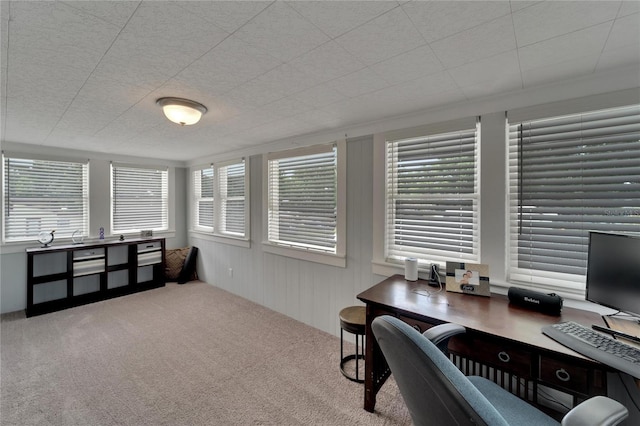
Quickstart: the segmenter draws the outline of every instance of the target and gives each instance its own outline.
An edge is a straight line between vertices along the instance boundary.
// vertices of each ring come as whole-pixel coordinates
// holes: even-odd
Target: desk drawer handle
[[[558,379],[564,382],[568,382],[570,379],[571,378],[570,375],[565,369],[561,368],[561,369],[556,370],[555,374]]]
[[[503,351],[502,351],[498,353],[498,357],[500,361],[505,362],[505,363],[510,362],[510,358],[509,354]]]

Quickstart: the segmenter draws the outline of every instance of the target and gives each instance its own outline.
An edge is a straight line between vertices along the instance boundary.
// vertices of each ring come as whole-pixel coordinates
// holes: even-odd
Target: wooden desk
[[[570,395],[575,406],[592,395],[606,395],[606,367],[559,344],[541,333],[541,326],[570,320],[589,326],[593,324],[605,325],[600,315],[592,312],[568,308],[563,308],[561,316],[551,316],[510,305],[506,296],[481,297],[443,291],[433,296],[425,295],[427,291],[434,292],[438,289],[428,286],[426,281],[408,282],[400,275],[394,275],[358,295],[358,299],[366,303],[366,344],[364,409],[374,412],[377,392],[391,373],[371,330],[371,322],[375,317],[386,314],[397,317],[423,332],[431,326],[449,322],[459,324],[467,328],[467,332],[450,340],[449,347],[453,361],[465,374],[482,375],[499,384],[504,388],[538,406],[538,386],[543,385]]]

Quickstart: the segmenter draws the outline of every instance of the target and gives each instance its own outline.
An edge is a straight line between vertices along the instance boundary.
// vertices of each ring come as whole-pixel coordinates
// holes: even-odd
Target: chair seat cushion
[[[559,426],[558,422],[519,398],[505,390],[490,380],[477,376],[469,376],[468,379],[487,399],[503,417],[508,424],[522,426],[528,425],[537,426]]]

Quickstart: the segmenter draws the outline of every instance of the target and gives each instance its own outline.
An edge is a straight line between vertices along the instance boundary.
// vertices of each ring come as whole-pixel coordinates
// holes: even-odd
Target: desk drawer
[[[589,369],[545,356],[540,356],[540,380],[555,386],[568,389],[574,392],[578,392],[589,395],[589,387],[588,378],[590,373]]]
[[[429,323],[404,316],[400,315],[397,317],[404,322],[408,324],[421,333],[423,333],[430,328],[434,326],[434,324]]]
[[[480,363],[500,369],[523,378],[530,378],[533,376],[532,369],[532,353],[523,349],[511,345],[507,342],[492,340],[486,340],[479,338],[470,338],[463,336],[451,340],[449,344],[449,349],[451,352]]]

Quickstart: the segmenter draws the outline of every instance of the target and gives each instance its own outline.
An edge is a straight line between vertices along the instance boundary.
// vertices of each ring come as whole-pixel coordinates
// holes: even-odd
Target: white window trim
[[[386,257],[385,249],[386,211],[387,166],[386,162],[387,140],[414,137],[427,134],[445,133],[467,127],[472,127],[476,125],[476,117],[469,117],[461,119],[381,133],[373,134],[373,247],[372,272],[377,275],[386,276],[403,273],[405,265],[389,261]],[[476,149],[477,169],[477,204],[478,240],[481,236],[481,219],[482,213],[480,172],[482,159],[481,150],[482,126],[477,135],[478,140]],[[422,263],[418,262],[419,278],[426,278],[430,272],[430,263]],[[479,240],[477,257],[481,260],[481,243]],[[446,266],[439,263],[441,270]]]
[[[269,253],[342,268],[346,267],[346,168],[347,164],[346,151],[346,139],[341,139],[335,142],[337,151],[337,196],[336,200],[337,206],[336,237],[336,253],[322,253],[304,249],[280,246],[269,241],[268,236],[268,163],[269,159],[273,159],[308,155],[317,153],[320,146],[314,146],[272,153],[263,155],[263,250]]]
[[[190,218],[191,230],[204,233],[212,233],[215,228],[213,222],[210,227],[200,225],[197,220],[197,211],[195,189],[195,178],[194,176],[195,172],[199,172],[206,169],[211,169],[215,180],[215,171],[213,163],[209,165],[191,169],[189,182],[191,191],[191,213]],[[214,204],[214,211],[212,212],[214,216],[214,223],[215,221],[215,192],[212,201]]]
[[[90,234],[91,204],[91,194],[90,190],[91,184],[91,179],[90,160],[85,157],[52,156],[44,155],[37,153],[26,153],[15,151],[2,151],[0,167],[0,185],[2,196],[0,203],[0,241],[2,249],[2,253],[11,253],[32,246],[37,238],[6,241],[4,236],[5,206],[5,195],[4,190],[5,180],[5,157],[19,159],[35,160],[59,162],[66,162],[82,164],[86,167],[86,183],[86,193],[85,204],[86,210],[85,215],[86,222],[84,226],[86,234]],[[62,237],[58,236],[55,241],[62,242],[72,242],[71,236]]]
[[[166,204],[167,204],[165,209],[166,215],[164,219],[166,226],[159,228],[151,228],[156,235],[157,233],[171,232],[171,226],[170,219],[171,215],[170,211],[172,207],[171,204],[171,189],[169,167],[165,166],[144,165],[118,162],[111,162],[109,174],[110,180],[110,235],[135,235],[143,229],[137,230],[138,229],[120,231],[114,230],[114,184],[113,178],[114,168],[118,167],[140,169],[163,171],[166,175],[167,185]],[[108,230],[105,228],[105,235],[109,234]]]
[[[512,182],[510,174],[510,126],[522,122],[541,120],[561,119],[566,116],[572,116],[591,113],[612,108],[618,108],[638,105],[637,100],[628,105],[622,104],[611,105],[607,102],[580,103],[576,105],[568,101],[553,105],[553,108],[546,108],[534,107],[508,112],[505,122],[505,142],[507,154],[507,185],[508,191],[507,222],[509,226],[505,234],[505,239],[507,246],[505,265],[507,272],[507,280],[519,286],[526,287],[538,291],[546,292],[553,291],[566,297],[584,299],[585,295],[586,275],[555,272],[548,272],[538,269],[521,268],[517,266],[518,222],[514,204],[517,200],[517,190],[519,182]]]
[[[242,240],[249,241],[250,207],[250,171],[250,161],[244,157],[240,159],[231,160],[214,164],[214,235],[233,240]],[[219,185],[220,175],[219,175],[221,168],[240,163],[244,163],[244,230],[242,235],[226,231],[221,231],[222,209],[222,204],[223,198],[219,191],[220,187]]]
[[[190,197],[190,205],[188,214],[189,226],[188,232],[191,236],[209,241],[247,248],[251,247],[250,237],[251,233],[250,218],[251,206],[250,201],[251,197],[250,182],[250,159],[245,157],[230,160],[197,166],[190,168],[188,174],[188,181]],[[245,226],[244,235],[240,236],[233,233],[226,233],[220,232],[218,224],[220,219],[221,201],[221,196],[217,193],[218,189],[217,181],[219,168],[226,166],[239,163],[244,161],[244,183],[245,187],[244,202],[244,222]],[[197,226],[194,222],[195,214],[193,210],[195,206],[194,186],[195,184],[193,175],[195,171],[205,169],[213,166],[214,174],[214,223],[212,229],[208,229]]]

